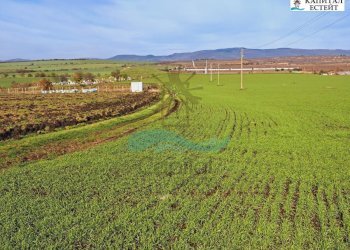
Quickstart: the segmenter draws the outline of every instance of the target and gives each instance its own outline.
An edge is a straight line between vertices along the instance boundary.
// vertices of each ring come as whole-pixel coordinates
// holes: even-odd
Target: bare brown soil
[[[319,73],[320,71],[331,72],[350,71],[350,56],[299,56],[295,57],[280,57],[261,59],[244,59],[244,68],[292,68],[299,69],[304,72]],[[217,64],[220,64],[220,69],[236,68],[240,68],[240,60],[208,60],[208,65],[212,64],[215,69],[217,68]],[[178,61],[180,62],[163,63],[169,66],[169,68],[178,66],[188,68],[193,68],[192,61]],[[197,68],[205,68],[206,64],[205,60],[195,62]],[[271,72],[278,73],[285,73],[282,71],[276,72],[275,70]],[[235,73],[240,73],[239,71]]]
[[[28,134],[43,131],[51,131],[57,128],[76,125],[82,123],[90,123],[97,120],[125,115],[138,109],[159,99],[159,94],[155,92],[131,93],[110,92],[110,93],[103,92],[96,94],[58,94],[42,95],[0,94],[0,140],[15,138]]]

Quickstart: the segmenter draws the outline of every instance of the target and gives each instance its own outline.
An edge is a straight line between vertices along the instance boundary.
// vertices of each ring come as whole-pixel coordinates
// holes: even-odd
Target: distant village
[[[40,91],[43,94],[55,94],[53,93],[62,94],[85,93],[92,93],[99,92],[100,90],[99,86],[97,86],[93,88],[81,88],[57,89],[57,85],[58,86],[78,86],[76,85],[83,86],[92,86],[102,84],[114,83],[117,81],[132,81],[132,77],[128,76],[124,77],[116,77],[110,76],[110,77],[91,80],[73,81],[69,79],[64,81],[54,82],[51,83],[53,87],[55,86],[56,88],[48,88],[46,87]],[[143,83],[141,82],[131,82],[130,91],[133,92],[142,92],[143,90]],[[107,90],[105,89],[101,89],[105,91]],[[115,88],[111,90],[116,90]]]
[[[70,85],[95,85],[105,83],[112,83],[118,81],[118,82],[123,81],[131,81],[132,79],[133,78],[129,76],[123,77],[115,77],[112,76],[104,78],[89,80],[84,80],[84,79],[78,82],[70,79],[64,80],[65,81],[52,82],[52,85],[63,85],[61,86]]]
[[[30,94],[38,93],[45,94],[65,94],[84,93],[107,92],[113,92],[117,91],[128,92],[143,92],[143,83],[139,81],[133,81],[132,77],[125,74],[120,74],[120,70],[116,70],[108,76],[101,77],[100,75],[96,76],[94,74],[87,72],[88,73],[77,72],[70,75],[61,75],[57,76],[40,75],[41,80],[29,83],[13,83],[11,87],[6,89],[2,88],[1,87],[0,92],[4,92],[9,94],[12,93],[19,94],[17,93]],[[124,82],[124,84],[114,84],[117,82]],[[126,80],[130,85],[125,85]]]

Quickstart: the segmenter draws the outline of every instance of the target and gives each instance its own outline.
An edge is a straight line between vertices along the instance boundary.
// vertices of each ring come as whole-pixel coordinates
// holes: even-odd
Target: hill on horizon
[[[225,60],[238,59],[240,58],[240,52],[241,48],[228,48],[224,49],[208,50],[203,50],[192,52],[179,53],[175,53],[170,55],[161,56],[149,55],[117,55],[107,59],[109,60],[128,61],[153,62],[176,61],[183,61],[205,59]],[[342,55],[346,56],[350,56],[350,50],[345,50],[337,49],[333,50],[327,49],[298,49],[288,48],[266,49],[249,49],[245,49],[245,58],[249,59],[262,58],[278,57],[301,56],[338,56]]]

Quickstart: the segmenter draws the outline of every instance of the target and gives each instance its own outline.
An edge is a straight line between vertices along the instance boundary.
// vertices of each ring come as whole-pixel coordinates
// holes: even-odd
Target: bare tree
[[[45,78],[41,79],[39,82],[39,86],[44,90],[50,90],[48,89],[52,88],[53,84],[52,86],[52,82]]]
[[[81,82],[83,78],[83,73],[79,72],[77,72],[73,74],[72,77],[73,81],[77,82]]]

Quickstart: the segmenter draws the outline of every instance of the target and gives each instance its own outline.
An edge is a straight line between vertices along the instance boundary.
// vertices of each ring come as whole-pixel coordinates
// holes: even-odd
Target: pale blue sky
[[[179,52],[184,52],[207,49],[238,47],[256,48],[281,36],[319,14],[306,12],[290,12],[288,0],[256,0],[252,1],[234,0],[180,0],[176,1],[160,0],[0,0],[0,60],[14,58],[38,59],[49,58],[76,58],[83,57],[106,58],[119,54],[148,54],[163,55]],[[303,48],[350,49],[350,17],[345,18],[326,30],[318,33],[298,43],[288,46],[288,44],[334,21],[348,13],[338,12],[325,15],[315,22],[289,37],[285,39],[270,45],[266,48],[286,47]]]

